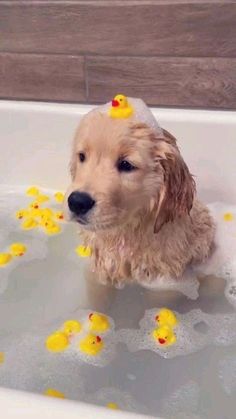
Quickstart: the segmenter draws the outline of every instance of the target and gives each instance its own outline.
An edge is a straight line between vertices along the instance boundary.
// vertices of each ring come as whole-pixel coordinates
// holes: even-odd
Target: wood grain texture
[[[61,101],[78,101],[82,102],[86,101],[86,94],[84,72],[84,57],[79,57],[58,55],[13,54],[5,53],[0,53],[0,98],[14,98],[23,99]]]
[[[206,1],[158,1],[146,2],[141,0],[136,2],[124,1],[95,1],[91,2],[79,1],[0,1],[0,28],[1,38],[0,51],[51,53],[110,55],[147,56],[201,56],[236,57],[236,1],[219,1],[212,0]]]
[[[130,96],[141,97],[150,105],[210,108],[236,109],[236,59],[210,58],[172,58],[112,57],[87,57],[87,66],[89,90],[88,101],[93,103],[100,102],[105,102],[111,99],[115,93],[120,92]]]

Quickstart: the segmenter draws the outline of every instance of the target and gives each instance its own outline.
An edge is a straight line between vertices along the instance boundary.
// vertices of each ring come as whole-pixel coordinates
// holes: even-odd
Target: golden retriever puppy
[[[203,261],[210,253],[214,236],[214,224],[207,208],[195,198],[195,183],[177,147],[175,138],[165,130],[158,134],[147,125],[130,119],[113,119],[98,110],[86,115],[81,121],[74,140],[71,163],[72,182],[67,192],[67,210],[70,219],[78,223],[84,245],[92,248],[92,267],[99,281],[105,283],[109,282],[117,286],[133,281],[145,284],[150,283],[159,277],[180,278],[188,264]]]

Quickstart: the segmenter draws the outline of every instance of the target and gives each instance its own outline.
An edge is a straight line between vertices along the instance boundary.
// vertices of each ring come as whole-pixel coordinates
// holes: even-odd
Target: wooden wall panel
[[[183,106],[190,107],[236,109],[236,0],[7,0],[0,0],[0,98],[35,100],[99,103],[107,101],[118,91],[128,95],[143,97],[148,104],[159,106]]]
[[[84,73],[84,59],[81,57],[54,55],[15,54],[0,53],[0,96],[6,98],[12,98],[64,101],[78,101],[82,102],[86,101],[86,93]]]
[[[153,105],[158,104],[162,106],[176,106],[236,108],[236,59],[211,58],[207,60],[203,58],[158,58],[154,57],[148,59],[140,57],[135,58],[117,57],[88,57],[87,62],[89,93],[88,98],[89,102],[98,102],[108,100],[117,92],[125,92],[127,95],[141,97],[149,103]]]
[[[201,2],[194,0],[187,2],[153,1],[147,3],[143,1],[136,2],[128,1],[63,1],[4,1],[0,2],[0,28],[1,38],[0,47],[2,51],[8,51],[39,52],[106,55],[131,55],[192,56],[209,56],[236,57],[236,3],[212,0]]]

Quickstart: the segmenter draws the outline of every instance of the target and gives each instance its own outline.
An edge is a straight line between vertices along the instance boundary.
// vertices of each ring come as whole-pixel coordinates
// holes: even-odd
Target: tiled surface
[[[0,97],[77,102],[104,102],[119,90],[131,96],[142,96],[149,104],[156,105],[205,107],[236,109],[236,73],[235,69],[236,49],[236,0],[86,0],[77,1],[59,0],[4,1],[0,2]]]

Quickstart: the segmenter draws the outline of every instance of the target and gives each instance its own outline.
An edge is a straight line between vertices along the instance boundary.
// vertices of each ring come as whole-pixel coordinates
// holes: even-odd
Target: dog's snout
[[[79,216],[79,215],[83,215],[87,213],[95,205],[95,201],[93,200],[89,194],[82,192],[75,191],[70,194],[68,198],[68,204],[70,211]]]

